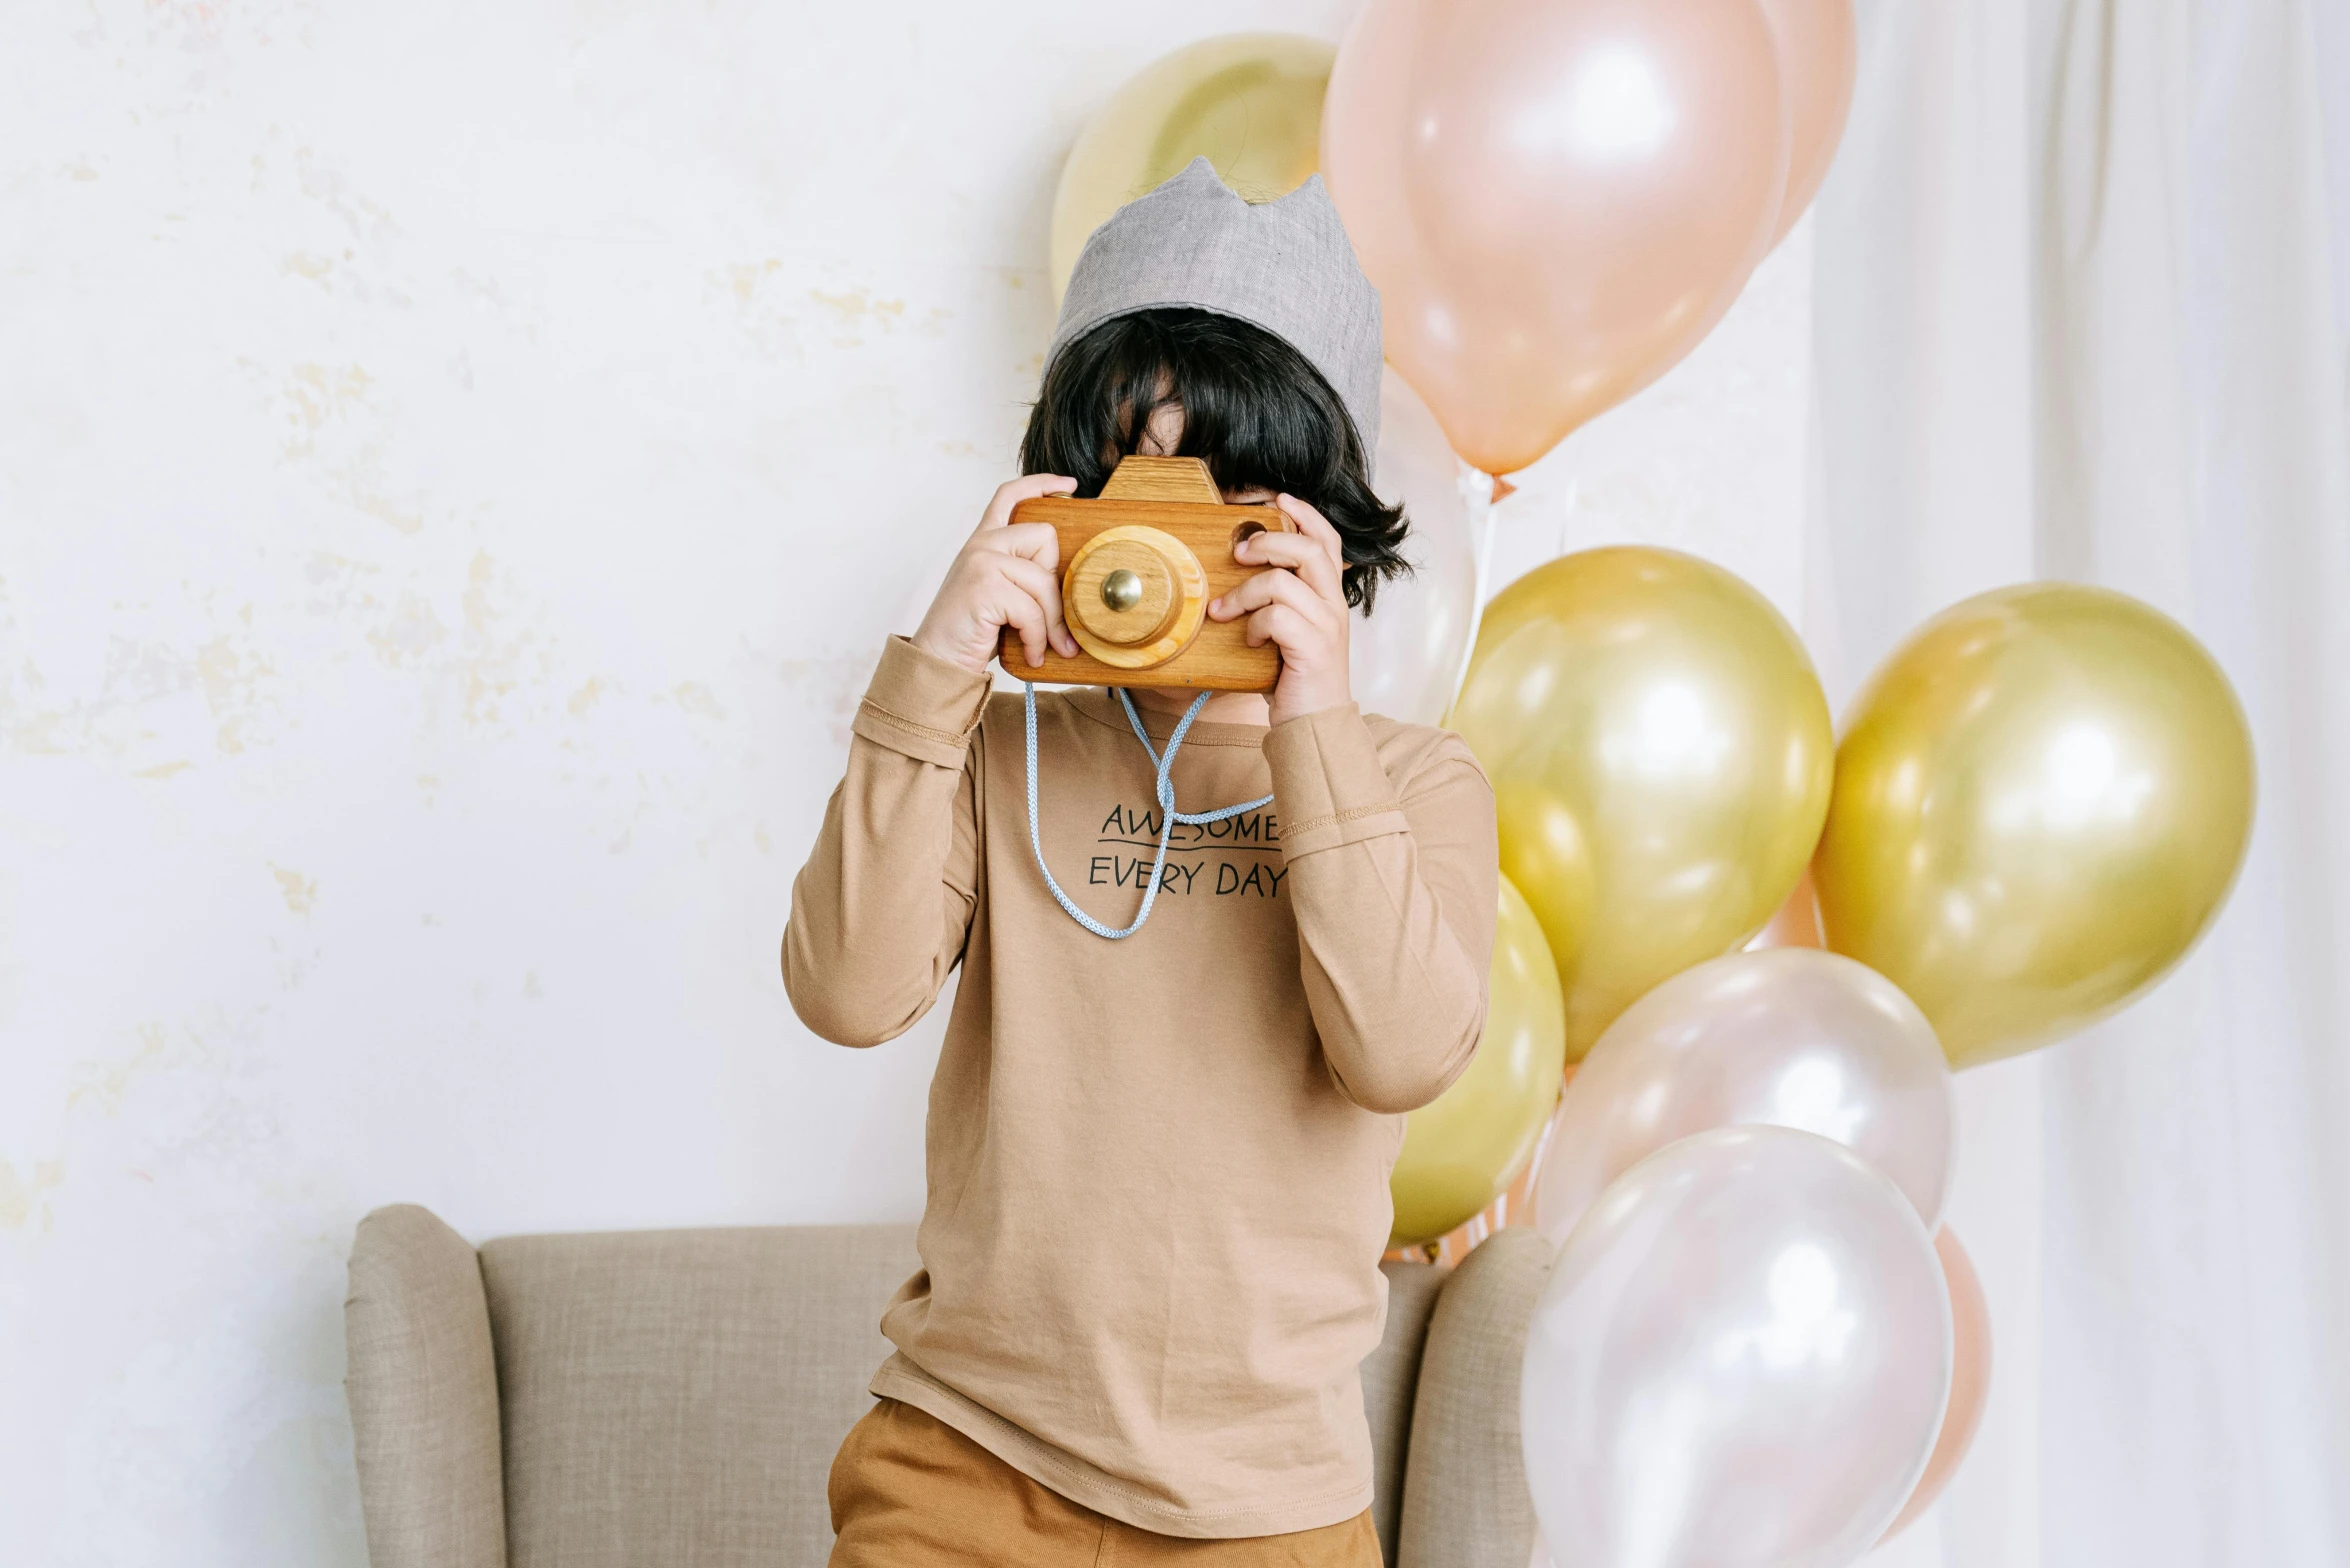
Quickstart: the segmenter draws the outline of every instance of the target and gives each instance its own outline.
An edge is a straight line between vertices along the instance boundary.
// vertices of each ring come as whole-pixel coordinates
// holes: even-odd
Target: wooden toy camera
[[[1260,570],[1233,560],[1233,546],[1253,531],[1295,532],[1294,524],[1274,505],[1225,505],[1205,463],[1198,458],[1130,456],[1122,459],[1096,500],[1044,496],[1018,503],[1011,516],[1012,523],[1049,522],[1058,534],[1064,619],[1082,652],[1067,659],[1048,649],[1042,667],[1030,667],[1016,632],[1007,628],[998,653],[1004,670],[1021,679],[1058,683],[1265,692],[1277,681],[1281,662],[1275,646],[1249,647],[1245,619],[1214,623],[1206,617],[1206,604]]]

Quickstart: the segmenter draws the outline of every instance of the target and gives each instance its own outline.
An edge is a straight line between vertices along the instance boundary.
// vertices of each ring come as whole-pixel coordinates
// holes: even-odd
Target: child
[[[1029,476],[1001,487],[914,637],[890,641],[856,718],[848,768],[795,890],[782,964],[795,1010],[821,1036],[860,1047],[891,1039],[921,1017],[958,961],[963,972],[929,1101],[922,1267],[888,1305],[881,1328],[895,1346],[831,1472],[836,1568],[1166,1562],[1378,1566],[1359,1364],[1381,1338],[1390,1174],[1408,1111],[1431,1100],[1467,1065],[1481,1030],[1498,892],[1494,805],[1483,776],[1456,736],[1360,714],[1348,695],[1347,618],[1399,564],[1403,519],[1369,489],[1380,374],[1379,309],[1318,178],[1277,203],[1249,207],[1201,160],[1097,231],[1073,277],[1021,455]],[[1034,695],[1032,749],[1020,697],[990,698],[987,665],[1008,625],[1034,663],[1047,643],[1068,655],[1052,529],[1006,522],[1021,498],[1096,491],[1128,452],[1201,456],[1230,501],[1276,499],[1302,532],[1254,534],[1234,554],[1260,571],[1208,609],[1283,655],[1272,696],[1217,694],[1183,732],[1171,779],[1182,812],[1248,803],[1216,821],[1168,823],[1153,792],[1190,695],[1095,689]],[[1126,940],[1103,940],[1140,907],[1163,829],[1170,835],[1146,922]],[[1095,930],[1064,912],[1039,869],[1043,859]]]

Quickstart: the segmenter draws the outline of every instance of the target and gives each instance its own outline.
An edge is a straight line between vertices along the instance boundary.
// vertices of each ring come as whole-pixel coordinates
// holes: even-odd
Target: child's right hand
[[[1059,587],[1057,534],[1049,523],[1010,524],[1009,517],[1017,502],[1048,495],[1073,493],[1076,481],[1066,476],[1035,474],[999,486],[977,528],[956,559],[912,640],[922,650],[983,675],[1007,625],[1017,630],[1029,666],[1041,666],[1046,646],[1066,657],[1076,656],[1079,647],[1064,625]]]

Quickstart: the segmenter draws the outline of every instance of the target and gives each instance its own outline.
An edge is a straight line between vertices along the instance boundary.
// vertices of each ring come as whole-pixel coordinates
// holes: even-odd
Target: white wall
[[[381,1202],[424,1201],[473,1237],[537,1228],[910,1218],[920,1202],[920,1108],[936,1026],[870,1055],[822,1047],[789,1014],[774,963],[793,873],[842,758],[846,723],[886,622],[1009,466],[1049,325],[1045,225],[1058,160],[1091,107],[1126,73],[1188,37],[1257,26],[1336,34],[1346,0],[1125,9],[1092,5],[378,5],[103,0],[0,10],[0,1562],[306,1566],[364,1561],[341,1383],[342,1262],[356,1217]],[[1542,464],[1499,514],[1499,579],[1571,545],[1637,537],[1704,551],[1800,610],[1810,277],[1801,233],[1688,367]]]

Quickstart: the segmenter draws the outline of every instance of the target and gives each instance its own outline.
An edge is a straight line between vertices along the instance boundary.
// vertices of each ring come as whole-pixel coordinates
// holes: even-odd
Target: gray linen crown
[[[1071,276],[1046,364],[1087,331],[1119,316],[1155,307],[1186,306],[1237,318],[1272,332],[1301,353],[1336,391],[1356,426],[1368,467],[1378,441],[1382,353],[1379,296],[1362,272],[1338,214],[1318,174],[1277,201],[1251,205],[1227,186],[1202,156],[1157,188],[1122,207],[1089,237]]]

